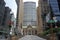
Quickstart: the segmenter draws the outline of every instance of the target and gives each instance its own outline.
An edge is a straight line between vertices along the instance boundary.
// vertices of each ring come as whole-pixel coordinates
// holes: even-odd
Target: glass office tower
[[[60,1],[58,0],[49,0],[49,3],[52,9],[52,11],[54,15],[54,16],[57,18],[55,19],[60,21]]]
[[[24,2],[24,14],[23,21],[23,25],[26,26],[30,25],[35,26],[36,24],[36,16],[37,18],[36,13],[36,3],[34,2]]]

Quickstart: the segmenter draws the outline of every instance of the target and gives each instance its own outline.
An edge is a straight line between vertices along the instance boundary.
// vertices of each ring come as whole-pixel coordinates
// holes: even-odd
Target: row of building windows
[[[57,0],[52,0],[54,1],[50,0],[50,4],[52,8],[53,13],[58,13],[59,12],[59,8],[58,5],[59,7]]]
[[[55,15],[60,15],[59,3],[60,3],[60,2],[57,1],[59,0],[49,0],[50,6],[51,4],[52,11],[54,14]],[[60,16],[56,16],[56,20],[60,20]]]

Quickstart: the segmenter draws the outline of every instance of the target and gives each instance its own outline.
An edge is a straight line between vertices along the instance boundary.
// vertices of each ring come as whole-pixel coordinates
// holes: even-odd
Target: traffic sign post
[[[50,40],[55,40],[55,36],[53,32],[53,28],[52,23],[56,23],[55,22],[54,20],[49,20],[48,23],[50,23],[50,28],[51,26],[50,31],[51,33]]]

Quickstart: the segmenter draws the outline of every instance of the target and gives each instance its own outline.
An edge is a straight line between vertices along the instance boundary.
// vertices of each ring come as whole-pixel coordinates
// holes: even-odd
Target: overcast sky
[[[15,0],[5,0],[6,4],[6,6],[9,6],[12,10],[13,14],[14,12],[14,14],[16,18],[17,6]],[[38,0],[23,0],[24,2],[29,1],[30,1],[36,2],[36,6],[38,4],[38,2],[37,4]]]

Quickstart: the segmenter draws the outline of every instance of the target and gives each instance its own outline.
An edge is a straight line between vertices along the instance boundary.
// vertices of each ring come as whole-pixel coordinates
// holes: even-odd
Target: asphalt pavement
[[[27,35],[23,37],[18,40],[47,40],[34,35]]]

